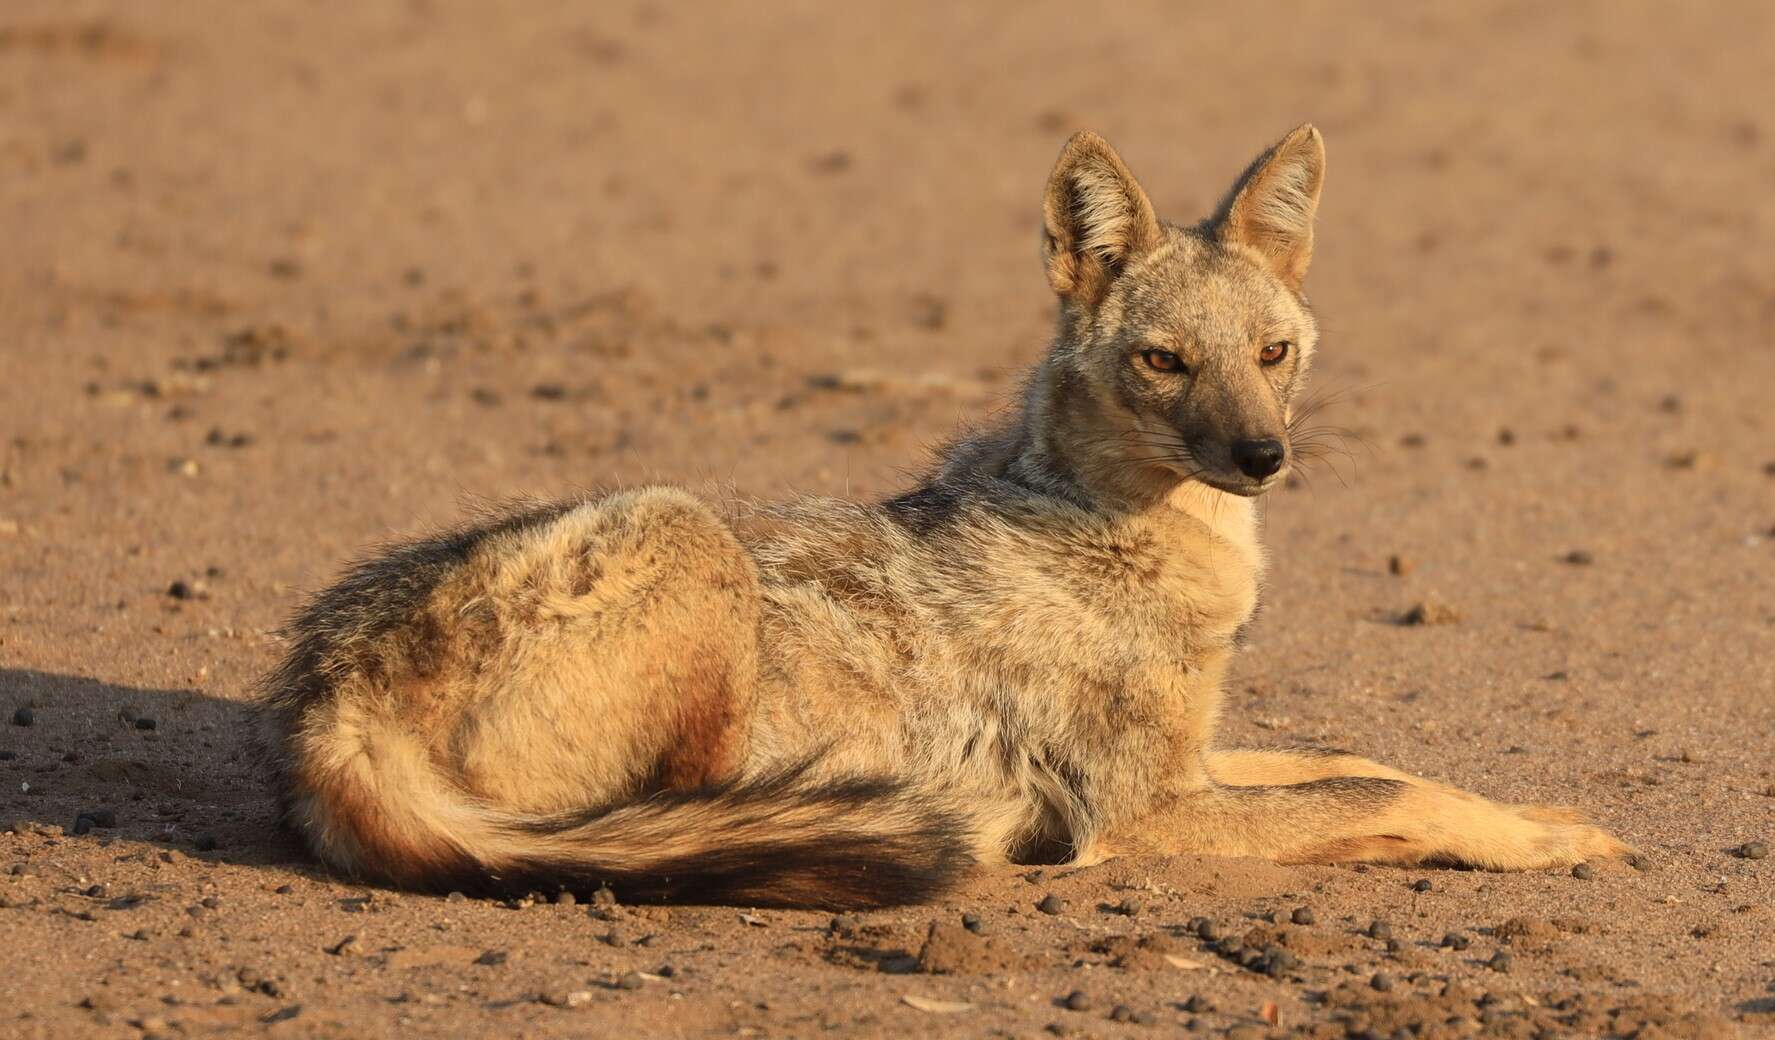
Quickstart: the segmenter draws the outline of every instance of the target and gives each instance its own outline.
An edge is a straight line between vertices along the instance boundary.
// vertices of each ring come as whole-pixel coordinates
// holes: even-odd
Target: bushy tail
[[[874,907],[924,901],[943,890],[974,862],[961,818],[893,781],[862,779],[815,783],[801,766],[761,780],[658,796],[609,811],[548,817],[506,824],[499,829],[498,849],[506,861],[499,878],[592,886],[606,882],[623,898],[635,901],[688,901],[761,906]]]
[[[766,777],[694,790],[664,793],[613,808],[528,817],[497,810],[448,789],[422,754],[385,734],[374,749],[331,756],[330,768],[297,765],[291,783],[290,819],[324,860],[350,873],[415,889],[514,892],[561,889],[587,891],[608,884],[623,901],[838,908],[880,907],[927,900],[951,885],[974,861],[969,820],[952,806],[894,781],[874,779],[819,780],[808,762]]]

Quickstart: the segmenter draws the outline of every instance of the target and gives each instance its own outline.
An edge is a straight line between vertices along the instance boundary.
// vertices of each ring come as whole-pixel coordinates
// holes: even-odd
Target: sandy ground
[[[1079,4],[940,5],[869,17],[830,5],[522,5],[443,4],[133,3],[9,0],[0,13],[0,816],[0,1033],[9,1036],[1009,1036],[1276,1035],[1717,1036],[1775,1034],[1775,861],[1734,854],[1747,841],[1775,842],[1775,142],[1775,15],[1767,4],[1310,5],[1237,13],[1234,5],[1122,4],[1101,22]],[[1645,851],[1641,865],[1597,864],[1588,877],[1314,868],[1184,858],[983,876],[939,905],[861,915],[453,901],[367,890],[320,873],[280,831],[242,740],[250,684],[279,654],[278,622],[362,544],[452,519],[469,499],[659,479],[876,497],[900,485],[952,423],[996,409],[1046,341],[1052,309],[1035,257],[1039,188],[1066,133],[1090,125],[1112,138],[1171,218],[1196,219],[1255,151],[1305,118],[1326,132],[1331,161],[1312,290],[1326,329],[1316,381],[1346,391],[1335,416],[1364,446],[1268,501],[1271,593],[1232,689],[1229,742],[1328,741],[1503,798],[1579,803]],[[1454,609],[1455,623],[1404,627],[1395,617],[1423,600]]]

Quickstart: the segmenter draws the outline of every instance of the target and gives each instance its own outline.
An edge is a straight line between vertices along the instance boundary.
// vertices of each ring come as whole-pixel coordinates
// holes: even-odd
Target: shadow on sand
[[[277,824],[277,804],[263,781],[250,746],[251,722],[247,705],[186,689],[139,688],[27,669],[0,669],[0,824],[62,829],[85,838],[150,842],[200,856],[242,864],[277,865],[309,872],[315,869],[298,842]]]

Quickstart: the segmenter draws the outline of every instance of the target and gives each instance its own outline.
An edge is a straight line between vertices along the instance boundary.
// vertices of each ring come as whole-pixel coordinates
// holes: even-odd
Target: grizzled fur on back
[[[1027,378],[1020,409],[1001,423],[955,441],[922,484],[879,504],[817,498],[719,509],[682,490],[659,486],[507,508],[466,527],[374,552],[295,616],[289,655],[265,681],[259,728],[288,819],[322,860],[348,874],[426,890],[615,886],[623,898],[870,907],[930,898],[969,868],[1028,858],[1088,863],[1126,852],[1240,853],[1290,862],[1457,863],[1499,870],[1557,866],[1627,848],[1568,809],[1495,803],[1343,752],[1298,748],[1223,749],[1214,742],[1225,672],[1256,606],[1265,561],[1254,504],[1312,449],[1298,434],[1301,395],[1319,333],[1303,290],[1325,167],[1321,137],[1305,125],[1259,156],[1206,221],[1165,224],[1118,154],[1094,134],[1079,133],[1064,148],[1042,195],[1042,258],[1058,303],[1055,342]]]

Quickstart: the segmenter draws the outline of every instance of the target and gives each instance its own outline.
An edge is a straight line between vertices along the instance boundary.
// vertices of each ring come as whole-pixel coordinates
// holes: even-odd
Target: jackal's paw
[[[1554,823],[1546,825],[1548,832],[1540,844],[1548,853],[1547,867],[1565,867],[1589,860],[1612,858],[1625,858],[1635,854],[1635,850],[1599,827],[1581,823]]]
[[[1588,859],[1623,858],[1635,854],[1635,850],[1589,822],[1589,815],[1574,807],[1536,804],[1516,804],[1508,807],[1519,818],[1544,826],[1544,832],[1537,844],[1549,853],[1552,861],[1546,865],[1553,867],[1571,866]]]

